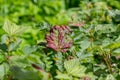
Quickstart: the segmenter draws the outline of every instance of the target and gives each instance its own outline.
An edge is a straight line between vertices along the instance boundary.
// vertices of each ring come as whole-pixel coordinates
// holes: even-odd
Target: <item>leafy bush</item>
[[[65,4],[62,4],[67,1],[61,0],[44,0],[46,1],[38,0],[28,0],[24,1],[18,0],[17,1],[11,0],[8,1],[2,0],[0,1],[1,7],[0,6],[2,16],[0,16],[0,25],[2,25],[1,31],[0,36],[1,34],[0,47],[0,80],[119,80],[120,76],[120,61],[119,63],[120,57],[120,14],[119,5],[116,5],[120,2],[117,0],[116,1],[112,0],[107,1],[101,0],[91,0],[91,2],[87,0],[73,2],[73,0],[68,0],[67,5],[67,10],[65,10]],[[75,2],[81,7],[73,8],[69,7],[73,7]],[[63,14],[62,10],[67,11]],[[117,3],[115,4],[111,3],[109,2]],[[4,17],[9,19],[3,19]],[[10,9],[8,8],[13,5]],[[44,22],[47,21],[48,23]]]

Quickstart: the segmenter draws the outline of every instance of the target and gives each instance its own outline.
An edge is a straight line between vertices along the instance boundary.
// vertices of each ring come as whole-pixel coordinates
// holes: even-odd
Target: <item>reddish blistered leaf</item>
[[[54,49],[55,51],[66,52],[68,49],[69,48],[72,46],[72,41],[69,37],[68,39],[68,35],[72,32],[70,28],[70,27],[62,25],[63,26],[53,26],[55,27],[51,28],[50,33],[46,35],[47,47]]]

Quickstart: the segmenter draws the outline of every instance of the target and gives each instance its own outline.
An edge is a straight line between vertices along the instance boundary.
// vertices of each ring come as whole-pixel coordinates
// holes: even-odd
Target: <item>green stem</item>
[[[108,57],[108,54],[107,56],[101,47],[100,49],[102,54],[104,58],[104,60],[108,68],[110,73],[112,74],[113,70],[112,72],[112,69],[111,63]]]
[[[106,63],[108,68],[109,68],[110,73],[112,74],[112,67],[110,62],[108,58],[107,57],[106,55],[104,58],[104,59]]]

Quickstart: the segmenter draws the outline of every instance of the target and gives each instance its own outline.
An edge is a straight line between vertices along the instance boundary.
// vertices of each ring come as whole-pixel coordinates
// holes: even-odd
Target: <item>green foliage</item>
[[[11,36],[12,35],[16,35],[21,33],[24,32],[25,28],[25,27],[20,26],[22,27],[20,27],[13,23],[8,20],[5,20],[3,28],[6,33]]]
[[[113,75],[109,74],[109,76],[108,74],[106,80],[116,80]]]
[[[26,0],[28,1],[21,0],[23,1],[19,0],[15,1],[16,0],[5,1],[7,0],[1,0],[0,3],[1,7],[0,8],[1,12],[0,13],[1,14],[0,18],[0,22],[4,22],[3,21],[3,18],[6,17],[14,21],[15,22],[19,23],[23,23],[23,22],[27,24],[27,23],[32,24],[37,22],[37,23],[45,21],[53,23],[58,23],[57,21],[61,22],[59,23],[64,23],[63,21],[59,21],[63,18],[67,20],[63,20],[65,21],[68,20],[64,17],[67,17],[61,13],[62,12],[63,12],[65,8],[64,1],[65,0],[54,0],[56,1],[52,0]],[[63,17],[59,17],[59,14],[62,14],[61,16]],[[3,23],[0,23],[1,24]]]
[[[85,68],[85,67],[79,65],[79,61],[75,59],[76,60],[72,60],[64,62],[64,66],[68,74],[69,74],[76,77],[80,77],[84,76]]]
[[[0,38],[0,80],[119,80],[120,78],[120,9],[119,0],[0,0]],[[65,42],[70,42],[65,38],[61,39],[63,36],[58,35],[52,33],[51,27],[53,29],[59,28],[53,26],[56,25],[61,24],[63,25],[57,33],[62,34],[63,28],[66,32],[65,26],[69,26],[72,31],[69,36],[70,39],[72,39],[72,46],[69,47],[65,45]],[[69,49],[63,53],[59,50],[57,51],[47,47],[48,44],[47,41],[51,43],[56,42],[56,37],[61,40],[61,44],[58,45],[64,45],[65,49]],[[46,41],[45,37],[47,33],[53,36]],[[53,44],[49,44],[54,48]],[[62,46],[60,50],[63,50]]]
[[[64,73],[63,75],[62,73],[58,71],[58,76],[57,74],[56,78],[61,79],[67,79],[71,80],[75,78],[73,77],[81,77],[85,76],[85,72],[86,68],[84,66],[80,65],[79,60],[77,59],[72,59],[74,60],[65,61],[64,63],[64,67],[66,71],[65,75]]]

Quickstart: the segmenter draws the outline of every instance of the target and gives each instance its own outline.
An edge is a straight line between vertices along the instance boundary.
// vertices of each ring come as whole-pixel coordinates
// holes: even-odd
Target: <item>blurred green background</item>
[[[120,20],[119,15],[115,16],[115,14],[119,14],[120,13],[119,8],[120,10],[120,1],[118,0],[0,0],[0,34],[1,36],[4,32],[1,27],[3,26],[4,20],[6,18],[10,19],[13,22],[17,23],[17,24],[26,26],[29,28],[24,35],[21,36],[28,42],[26,43],[34,44],[37,40],[42,39],[40,40],[44,39],[44,36],[39,34],[43,34],[45,32],[41,32],[38,27],[39,27],[38,24],[46,22],[52,24],[52,25],[65,24],[66,24],[73,19],[71,18],[73,15],[77,15],[76,20],[83,21],[83,20],[87,23],[89,24],[94,23],[92,24],[105,23],[110,23],[114,24],[119,22]]]
[[[118,0],[0,0],[0,25],[2,25],[4,20],[5,17],[6,19],[6,17],[15,22],[19,24],[30,24],[42,22],[48,22],[52,24],[61,24],[66,23],[69,19],[68,13],[69,14],[68,10],[72,8],[80,8],[84,9],[86,7],[85,5],[89,4],[91,1],[91,3],[98,2],[105,2],[101,4],[104,5],[102,6],[108,5],[113,8],[118,9],[120,9],[120,4],[119,6],[120,1]],[[100,6],[102,5],[97,5]]]

